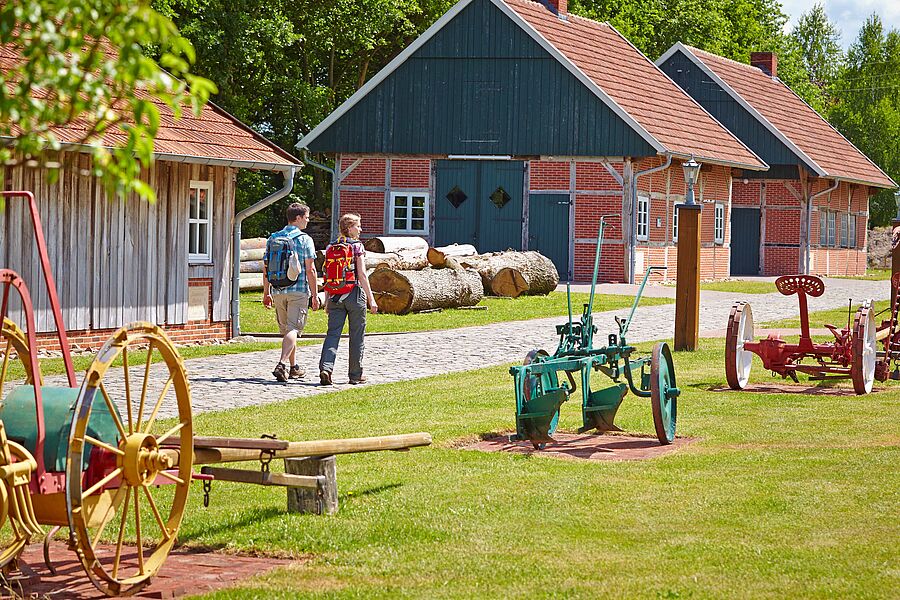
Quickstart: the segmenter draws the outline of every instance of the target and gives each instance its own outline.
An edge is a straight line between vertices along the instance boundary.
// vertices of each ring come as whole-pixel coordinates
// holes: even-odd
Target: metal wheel
[[[75,408],[75,418],[70,434],[66,478],[66,495],[69,525],[75,540],[77,554],[94,585],[108,595],[127,595],[140,590],[158,572],[175,542],[185,508],[192,474],[192,423],[189,385],[182,360],[166,335],[160,328],[148,323],[134,323],[118,330],[103,346],[86,374]],[[88,426],[92,412],[105,412],[115,424],[116,439],[96,440]],[[146,350],[146,358],[131,368],[128,357],[137,350]],[[99,547],[100,541],[114,541],[114,550],[109,551]],[[162,364],[151,365],[153,357],[162,357]],[[87,469],[82,471],[84,458],[89,458]],[[126,539],[132,547],[125,549]],[[112,364],[121,359],[121,366]]]
[[[671,444],[675,437],[677,410],[677,399],[679,392],[676,383],[674,366],[670,350],[666,343],[660,342],[654,346],[651,361],[651,401],[654,425],[659,442],[663,445]]]
[[[523,394],[527,404],[532,398],[543,394],[545,390],[558,387],[558,377],[556,372],[552,372],[539,375],[527,375],[524,379],[524,385]],[[539,361],[550,356],[548,352],[542,349],[532,349],[526,356],[522,364],[526,365]],[[559,411],[557,411],[550,422],[548,435],[552,435],[555,431],[559,420]],[[533,443],[536,450],[543,450],[546,444],[544,443]]]
[[[0,552],[0,573],[6,574],[9,566],[19,556],[31,539],[43,534],[35,517],[28,485],[37,466],[36,462],[28,450],[18,444],[7,439],[5,429],[0,420],[0,530],[5,546]],[[2,530],[8,520],[11,531]]]
[[[744,389],[748,382],[752,364],[753,353],[744,349],[745,342],[752,341],[754,336],[754,325],[751,307],[748,303],[736,302],[732,308],[727,327],[725,351],[725,364],[726,378],[730,389],[740,390]]]
[[[871,392],[874,384],[876,360],[876,327],[872,308],[868,305],[863,305],[858,310],[855,317],[852,339],[851,377],[856,394],[861,395]]]
[[[4,387],[7,381],[11,383],[33,385],[34,378],[31,372],[30,351],[25,333],[9,318],[4,318],[0,327],[0,351],[3,355],[0,359],[0,398],[4,397],[4,391],[10,391]],[[19,376],[13,376],[10,371],[13,360],[21,364],[23,375]],[[11,358],[13,352],[16,356],[15,360]]]

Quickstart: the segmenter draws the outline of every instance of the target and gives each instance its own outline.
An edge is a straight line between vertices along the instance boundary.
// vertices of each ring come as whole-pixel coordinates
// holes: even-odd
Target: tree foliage
[[[215,88],[211,81],[191,74],[189,70],[195,51],[170,20],[155,12],[145,0],[30,0],[26,2],[0,2],[0,46],[5,68],[0,74],[0,135],[10,140],[0,148],[0,160],[8,164],[18,160],[43,161],[52,168],[56,163],[46,158],[60,155],[65,143],[91,147],[93,168],[111,193],[123,194],[134,191],[148,200],[156,198],[153,190],[140,179],[140,169],[149,165],[153,155],[153,139],[161,119],[155,102],[163,103],[177,115],[186,107],[197,112]],[[60,138],[59,128],[66,126],[81,131],[75,139]],[[144,53],[151,46],[159,58],[159,64]]]
[[[832,83],[840,70],[843,59],[843,53],[839,43],[840,33],[836,25],[830,21],[821,3],[815,4],[812,9],[799,17],[796,25],[791,32],[791,37],[798,46],[802,55],[803,64],[811,82],[824,91]]]
[[[900,178],[900,32],[894,29],[886,31],[879,17],[873,13],[866,21],[848,52],[846,66],[836,79],[834,87],[835,104],[830,114],[831,120],[840,131],[896,181]],[[870,226],[887,225],[896,212],[892,190],[882,190],[870,201]]]

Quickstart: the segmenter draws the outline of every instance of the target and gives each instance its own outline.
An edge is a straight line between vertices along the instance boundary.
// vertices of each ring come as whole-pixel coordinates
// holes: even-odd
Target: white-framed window
[[[725,208],[723,203],[715,203],[714,220],[714,242],[717,244],[724,244],[725,226]]]
[[[845,214],[840,215],[840,243],[841,247],[849,247],[849,216],[851,215]]]
[[[849,229],[849,248],[856,248],[857,244],[857,233],[856,229],[857,223],[857,219],[856,215],[848,215]]]
[[[676,203],[673,207],[673,225],[672,236],[673,242],[677,242],[678,238],[678,219],[679,211]]]
[[[836,243],[835,226],[835,220],[836,214],[832,211],[827,211],[827,246],[834,247]]]
[[[820,209],[819,212],[819,246],[827,246],[827,211]]]
[[[390,220],[389,233],[410,233],[424,235],[428,234],[429,211],[428,194],[417,192],[392,192],[390,203]]]
[[[189,263],[195,264],[212,263],[212,241],[213,213],[212,209],[213,191],[212,181],[197,181],[191,180],[189,191],[188,248]]]
[[[649,234],[649,210],[650,202],[649,197],[642,196],[638,196],[637,205],[637,214],[636,237],[637,240],[645,241],[648,240]]]

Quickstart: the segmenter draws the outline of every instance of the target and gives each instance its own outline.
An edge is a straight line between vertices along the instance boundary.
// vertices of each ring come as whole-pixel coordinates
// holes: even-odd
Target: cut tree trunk
[[[265,248],[267,240],[266,238],[251,238],[247,239],[242,239],[240,243],[240,249],[245,250]]]
[[[426,268],[428,264],[425,251],[419,250],[404,250],[404,251],[388,253],[367,252],[365,258],[365,263],[366,269],[372,269],[385,268],[397,270],[420,270]]]
[[[405,237],[377,237],[366,240],[364,244],[366,250],[371,252],[384,253],[398,252],[402,250],[408,250],[421,249],[423,252],[428,250],[428,243],[424,238],[411,236]]]
[[[263,274],[247,273],[242,273],[239,282],[239,289],[242,291],[254,291],[263,289]]]
[[[369,281],[380,311],[391,314],[405,314],[429,309],[473,306],[479,303],[483,296],[483,289],[479,274],[473,270],[434,269],[427,268],[419,271],[410,270],[400,271],[388,269],[378,269],[369,276]]]
[[[427,251],[427,259],[430,264],[435,267],[445,267],[447,258],[452,257],[470,256],[477,255],[477,251],[474,246],[467,244],[454,244],[449,246],[439,247],[430,247]]]
[[[262,274],[264,271],[264,261],[260,260],[253,261],[240,261],[240,273],[258,273]]]
[[[264,256],[265,252],[265,247],[261,248],[249,249],[242,249],[240,252],[240,261],[245,262],[245,261],[262,260]]]
[[[462,266],[476,269],[481,276],[485,294],[515,298],[521,295],[545,295],[555,290],[559,282],[559,275],[553,263],[546,257],[535,251],[518,252],[514,251],[506,251],[456,259]]]

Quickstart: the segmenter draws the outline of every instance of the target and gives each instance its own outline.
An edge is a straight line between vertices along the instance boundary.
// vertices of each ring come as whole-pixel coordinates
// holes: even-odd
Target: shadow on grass
[[[200,530],[192,534],[180,530],[178,537],[179,546],[202,537],[231,532],[238,528],[259,526],[261,522],[281,517],[285,514],[284,509],[273,508],[255,509],[248,512],[238,521],[227,520],[211,527]],[[206,544],[192,545],[191,547],[211,551],[222,550],[228,546],[227,541],[216,544]]]
[[[339,501],[346,501],[365,496],[369,496],[392,490],[393,489],[399,488],[403,485],[399,483],[392,483],[390,484],[386,484],[356,492],[349,492],[341,494],[339,492]]]

